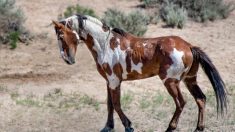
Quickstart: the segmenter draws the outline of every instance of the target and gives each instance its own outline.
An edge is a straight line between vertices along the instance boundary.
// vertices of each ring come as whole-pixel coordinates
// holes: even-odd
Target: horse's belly
[[[158,75],[159,71],[159,65],[155,63],[151,63],[151,65],[145,64],[141,66],[143,67],[139,68],[132,68],[137,70],[133,70],[127,74],[127,78],[123,80],[134,80],[147,78],[152,77]]]

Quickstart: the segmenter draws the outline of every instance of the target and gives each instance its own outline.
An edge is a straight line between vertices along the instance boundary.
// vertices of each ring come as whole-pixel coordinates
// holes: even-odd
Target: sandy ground
[[[33,33],[36,37],[29,45],[19,44],[16,50],[10,50],[6,47],[0,45],[0,127],[0,131],[12,132],[17,131],[24,131],[71,132],[80,131],[78,132],[98,131],[104,126],[106,119],[106,83],[96,70],[94,61],[84,44],[79,45],[75,65],[70,66],[64,63],[60,57],[54,30],[52,26],[48,26],[52,20],[57,20],[58,14],[62,13],[67,6],[76,4],[77,2],[81,5],[93,8],[100,17],[107,8],[118,8],[125,11],[133,10],[135,6],[140,3],[136,0],[123,0],[119,1],[113,0],[68,0],[64,1],[44,0],[18,0],[17,5],[21,6],[27,18],[25,25],[29,31]],[[233,97],[235,94],[235,82],[234,78],[235,74],[235,12],[232,13],[229,18],[211,23],[200,24],[189,21],[184,29],[176,29],[162,28],[163,24],[153,25],[149,25],[145,37],[153,37],[171,35],[178,35],[194,45],[200,46],[211,58],[218,69]],[[172,114],[174,107],[166,107],[166,111],[170,113],[165,115],[166,119],[150,115],[147,111],[143,111],[138,109],[137,105],[143,96],[151,96],[160,92],[167,96],[167,92],[158,77],[155,77],[138,81],[123,82],[122,87],[123,93],[130,93],[134,95],[129,109],[124,111],[132,121],[136,131],[164,131],[167,126]],[[58,99],[70,98],[64,95],[73,95],[73,93],[79,93],[79,95],[87,95],[99,102],[99,110],[95,110],[92,106],[79,109],[70,108],[63,111],[42,105],[34,105],[30,106],[20,105],[18,98],[32,97],[34,99],[43,100],[44,97],[57,89],[59,89],[64,93]],[[235,101],[231,100],[231,105],[229,123],[219,123],[223,119],[216,120],[216,117],[208,121],[207,127],[206,131],[235,131],[235,120],[233,111],[234,109],[233,105]],[[194,105],[191,112],[190,108],[185,110],[185,117],[181,119],[182,123],[180,122],[178,131],[192,131],[195,126],[195,121],[190,123],[191,115],[196,118],[195,112],[197,112],[196,106]],[[200,70],[199,75],[199,84],[203,87],[203,91],[210,93],[212,89],[205,75]],[[117,132],[122,132],[123,128],[117,115],[115,115],[116,126],[115,127]],[[191,98],[186,88],[182,84],[182,89],[186,97]],[[214,115],[210,113],[216,113],[217,110],[208,108],[208,115]],[[210,127],[210,123],[215,125]]]

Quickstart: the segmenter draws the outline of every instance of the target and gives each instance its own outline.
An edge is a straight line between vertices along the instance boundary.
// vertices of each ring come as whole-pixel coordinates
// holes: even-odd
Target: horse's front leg
[[[119,116],[125,128],[125,132],[132,132],[135,130],[131,127],[131,123],[130,121],[123,112],[121,108],[120,97],[120,84],[115,88],[110,88],[109,87],[112,100],[112,103],[115,110]]]
[[[103,132],[111,132],[113,130],[114,126],[113,116],[114,108],[112,102],[111,94],[110,93],[110,89],[108,85],[107,88],[107,102],[108,116],[107,121],[105,127],[100,131]]]

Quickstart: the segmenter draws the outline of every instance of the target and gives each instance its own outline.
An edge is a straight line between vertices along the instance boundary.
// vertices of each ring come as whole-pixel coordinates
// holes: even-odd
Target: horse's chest
[[[115,50],[109,49],[104,50],[106,51],[101,52],[97,52],[96,60],[98,64],[98,71],[104,75],[105,75],[106,78],[108,82],[110,88],[115,89],[120,83],[122,79],[122,73],[123,73],[121,69],[125,69],[126,64],[125,61],[126,55],[125,51],[120,51],[120,47],[119,49],[113,49]]]
[[[148,73],[143,73],[144,64],[138,56],[134,56],[131,49],[121,50],[120,45],[118,45],[118,46],[112,49],[111,48],[102,53],[99,53],[97,57],[98,62],[104,72],[106,76],[106,78],[109,84],[109,87],[114,88],[118,86],[122,79],[123,80],[129,80],[134,78],[134,79],[146,78],[146,76],[149,76]],[[149,73],[153,74],[152,72]]]

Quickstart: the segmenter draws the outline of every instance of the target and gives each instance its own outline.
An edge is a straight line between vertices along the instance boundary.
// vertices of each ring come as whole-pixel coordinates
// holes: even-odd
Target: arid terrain
[[[78,3],[83,6],[93,8],[97,14],[101,17],[107,8],[117,8],[127,12],[134,9],[139,4],[138,0],[75,0],[58,1],[52,0],[17,0],[17,5],[22,8],[27,19],[24,26],[36,37],[27,45],[20,42],[15,50],[11,50],[7,47],[0,44],[0,132],[7,132],[96,132],[100,130],[104,127],[107,118],[106,95],[106,82],[98,73],[96,69],[95,63],[85,44],[78,45],[78,49],[76,57],[76,64],[72,65],[67,65],[60,57],[55,34],[53,26],[50,26],[51,20],[57,20],[58,14],[62,13],[67,6]],[[222,132],[231,132],[235,131],[235,39],[235,10],[227,19],[204,23],[197,23],[188,21],[184,29],[161,28],[164,24],[160,22],[158,25],[149,25],[145,37],[154,37],[172,35],[176,35],[181,37],[194,45],[199,46],[210,56],[220,73],[227,87],[229,102],[227,113],[223,118],[219,115],[217,116],[215,96],[211,85],[203,72],[200,70],[198,77],[198,81],[207,97],[206,118],[206,127],[205,131]],[[132,122],[136,132],[162,132],[166,129],[175,109],[173,101],[158,77],[153,77],[148,79],[124,82],[122,85],[122,102],[124,111]],[[185,97],[188,101],[181,116],[178,127],[176,131],[183,132],[193,131],[196,127],[198,110],[196,104],[182,82],[181,88]],[[124,132],[123,125],[115,112],[115,132]]]

